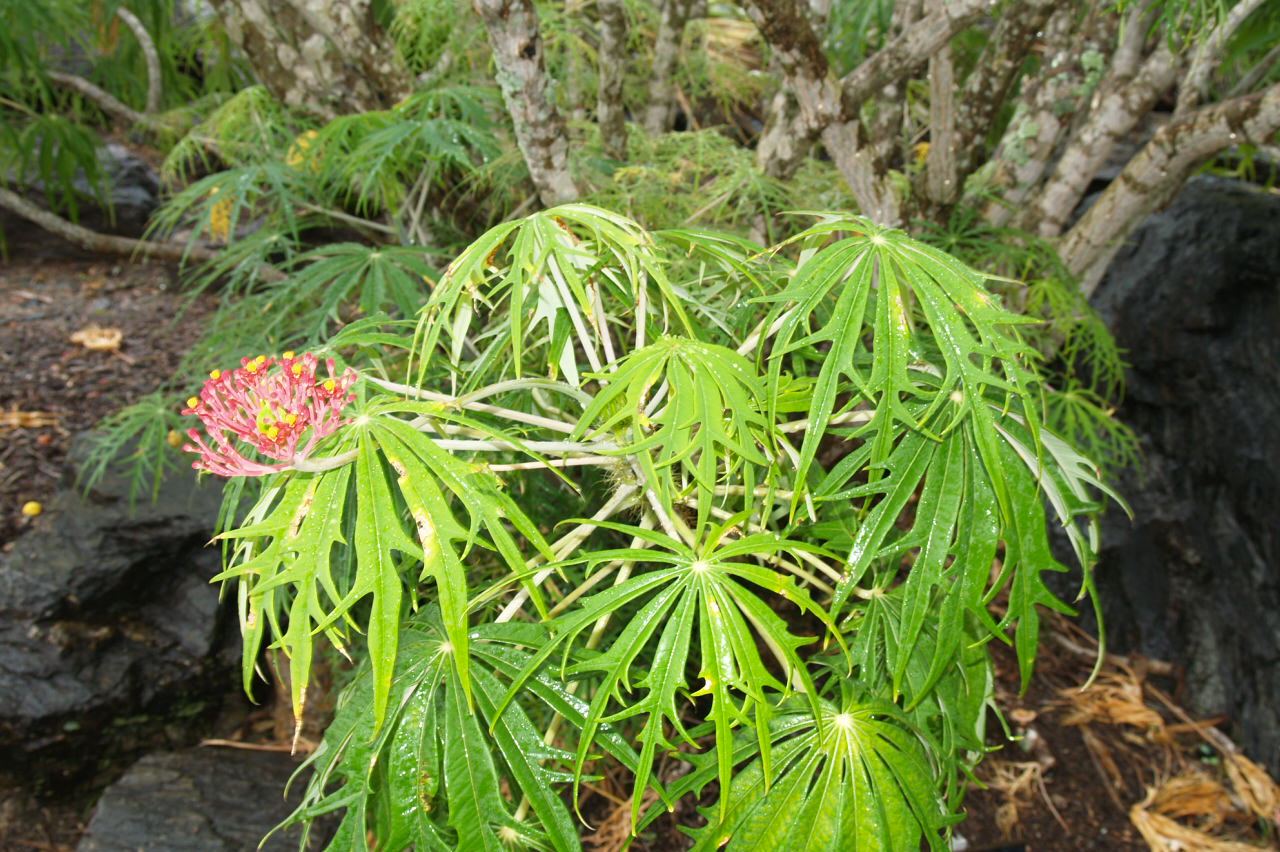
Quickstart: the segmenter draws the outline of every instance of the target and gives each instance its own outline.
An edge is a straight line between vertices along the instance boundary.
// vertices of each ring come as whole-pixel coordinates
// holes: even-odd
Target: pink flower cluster
[[[328,378],[317,377],[318,359],[314,354],[285,352],[279,359],[263,355],[243,359],[241,368],[225,372],[214,369],[197,397],[190,398],[182,414],[199,416],[209,440],[194,429],[187,430],[192,443],[185,445],[183,450],[200,454],[192,467],[222,476],[257,476],[285,469],[297,458],[305,458],[319,440],[333,433],[347,422],[341,412],[353,398],[350,388],[358,376],[351,368],[336,376],[334,359],[326,360]],[[236,443],[246,443],[263,456],[278,461],[274,465],[246,457]]]

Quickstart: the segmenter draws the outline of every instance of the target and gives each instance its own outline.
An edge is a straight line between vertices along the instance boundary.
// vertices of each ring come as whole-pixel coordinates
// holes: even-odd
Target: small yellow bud
[[[265,363],[267,359],[265,355],[260,354],[255,360],[257,364],[261,365]]]
[[[291,351],[286,351],[281,355],[285,359],[293,359],[295,356],[295,352]]]
[[[222,370],[214,369],[209,374],[211,379],[216,380],[220,378],[222,374]]]
[[[336,382],[332,379],[327,379],[323,384],[325,391],[329,392],[333,392],[336,387]]]
[[[295,377],[300,376],[303,369],[302,365],[294,363],[291,368],[291,371]]]
[[[199,398],[192,396],[187,401],[187,408],[192,409],[196,408],[199,403]]]
[[[41,514],[43,510],[42,504],[37,501],[27,501],[21,508],[21,512],[24,517],[33,518]]]
[[[292,426],[296,424],[298,418],[296,414],[292,413],[288,413],[282,418],[287,425]]]
[[[245,369],[252,373],[256,373],[258,369],[259,365],[256,361],[251,361],[245,365]]]
[[[265,431],[269,439],[274,440],[278,437],[279,433],[279,427],[272,425]]]
[[[177,448],[181,446],[183,442],[183,438],[181,434],[175,430],[170,430],[167,435],[166,438],[167,443],[172,447]]]

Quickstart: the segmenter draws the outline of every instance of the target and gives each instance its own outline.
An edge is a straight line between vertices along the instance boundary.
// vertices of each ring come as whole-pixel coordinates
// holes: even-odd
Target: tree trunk
[[[1168,201],[1196,167],[1218,152],[1241,142],[1264,144],[1280,127],[1280,83],[1262,92],[1201,109],[1165,125],[1133,159],[1063,239],[1059,251],[1068,268],[1081,278],[1082,291],[1091,295],[1120,242],[1156,207]]]
[[[212,0],[230,36],[247,56],[259,80],[283,103],[327,120],[340,115],[387,108],[411,91],[411,79],[397,57],[394,47],[374,18],[371,0],[347,0],[341,4],[322,0]]]
[[[568,141],[564,121],[551,100],[537,15],[531,0],[474,0],[474,7],[484,21],[497,70],[497,77],[509,113],[513,121],[516,139],[540,198],[545,205],[552,206],[576,199],[579,193],[568,168]]]
[[[670,131],[674,118],[674,85],[673,80],[685,28],[697,0],[662,0],[661,14],[654,52],[654,57],[649,88],[649,99],[644,122],[645,128],[651,135]]]
[[[607,155],[619,160],[625,158],[627,146],[623,92],[627,27],[624,0],[597,0],[596,6],[599,19],[598,86],[597,117],[604,149]]]
[[[1058,236],[1090,184],[1119,140],[1129,134],[1176,79],[1177,59],[1165,42],[1161,42],[1133,80],[1109,87],[1105,82],[1095,97],[1095,102],[1084,124],[1068,145],[1058,161],[1053,174],[1040,194],[1038,203],[1029,211],[1022,227],[1037,229],[1043,237]]]
[[[1049,169],[1055,152],[1066,133],[1085,80],[1085,72],[1080,57],[1089,51],[1098,49],[1104,38],[1111,34],[1106,26],[1099,31],[1075,32],[1075,10],[1069,5],[1056,10],[1046,26],[1038,51],[1042,56],[1042,66],[1036,78],[1025,82],[1013,116],[995,152],[994,185],[1004,190],[1002,201],[989,203],[983,217],[996,226],[1005,226],[1024,205]]]
[[[789,127],[797,139],[806,140],[818,135],[853,193],[863,213],[884,225],[901,225],[901,211],[892,186],[876,162],[875,152],[861,142],[858,117],[863,102],[920,64],[948,43],[951,37],[981,12],[985,0],[954,0],[913,25],[841,80],[834,79],[821,43],[811,27],[805,10],[794,0],[752,0],[746,8],[783,68],[785,85],[796,98],[799,113]],[[762,166],[769,167],[769,156],[776,160],[776,140],[770,139],[770,148],[757,154]]]
[[[1001,18],[977,65],[965,81],[956,105],[957,109],[955,139],[958,175],[961,181],[985,162],[985,142],[1000,109],[1007,101],[1019,72],[1038,37],[1042,35],[1050,15],[1061,0],[1022,0],[1010,7]]]
[[[807,155],[817,135],[800,120],[800,107],[793,92],[784,84],[771,98],[764,127],[757,144],[756,157],[757,165],[765,175],[780,179],[789,179]]]

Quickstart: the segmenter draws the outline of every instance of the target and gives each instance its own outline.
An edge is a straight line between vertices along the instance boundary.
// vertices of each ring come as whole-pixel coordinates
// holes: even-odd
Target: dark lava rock
[[[285,754],[217,748],[152,754],[143,758],[103,794],[78,847],[78,852],[242,852],[255,849],[266,834],[292,812],[294,806],[284,801],[283,790],[297,764]],[[262,848],[271,852],[298,849],[297,830],[277,832]],[[300,793],[300,786],[294,790],[295,799]]]
[[[162,186],[158,174],[149,164],[126,147],[117,143],[109,143],[98,149],[98,169],[104,181],[107,205],[101,204],[83,172],[73,178],[78,211],[77,223],[93,231],[133,237],[142,236],[152,214],[160,204]],[[94,257],[94,255],[68,243],[9,211],[0,211],[0,229],[10,250],[27,257]],[[42,207],[48,207],[40,179],[14,180],[21,193]],[[67,219],[65,212],[57,211]]]
[[[1114,260],[1094,300],[1130,359],[1128,395],[1118,415],[1140,433],[1146,458],[1143,473],[1126,475],[1117,485],[1134,507],[1133,525],[1117,511],[1107,518],[1098,578],[1113,647],[1171,661],[1185,667],[1188,705],[1198,714],[1228,714],[1237,743],[1276,772],[1280,765],[1280,196],[1237,182],[1200,177],[1190,182],[1171,206],[1140,227]]]
[[[216,711],[222,695],[235,693],[235,625],[221,613],[218,590],[207,582],[218,569],[218,551],[206,547],[220,500],[216,482],[198,486],[190,473],[170,476],[154,504],[141,500],[131,510],[126,482],[109,476],[86,495],[69,486],[54,496],[33,528],[14,542],[11,552],[0,557],[0,730],[0,775],[34,790],[62,789],[72,782],[91,782],[98,773],[146,748],[193,741],[201,721]]]

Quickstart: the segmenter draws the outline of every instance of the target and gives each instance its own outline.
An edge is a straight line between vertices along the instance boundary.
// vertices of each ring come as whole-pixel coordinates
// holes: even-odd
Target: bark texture
[[[625,159],[627,144],[623,93],[627,24],[623,0],[597,0],[596,6],[599,19],[599,39],[597,117],[605,153],[617,159]]]
[[[832,74],[821,43],[810,24],[807,9],[794,0],[751,0],[747,10],[773,51],[784,76],[784,85],[796,99],[797,115],[788,128],[796,145],[820,136],[864,214],[886,225],[901,224],[901,212],[897,196],[877,163],[874,150],[862,141],[858,120],[861,104],[891,83],[903,77],[948,43],[951,37],[981,12],[983,0],[951,0],[910,27],[846,76],[838,80]],[[773,174],[783,161],[784,141],[778,137],[788,129],[780,123],[756,154],[763,170]]]
[[[1086,76],[1081,57],[1098,49],[1110,32],[1107,27],[1077,32],[1075,28],[1075,10],[1068,5],[1055,10],[1046,26],[1043,37],[1033,49],[1042,54],[1042,67],[1038,77],[1026,83],[1015,108],[1015,114],[996,149],[994,185],[1003,191],[1002,203],[991,203],[984,211],[985,218],[997,225],[1006,225],[1028,200],[1040,181],[1048,172],[1060,141],[1066,134]]]
[[[497,70],[497,77],[509,113],[513,121],[516,139],[540,198],[545,205],[552,206],[576,199],[579,193],[568,167],[568,141],[564,121],[551,100],[549,80],[545,70],[544,51],[537,16],[531,0],[474,0],[474,7],[484,21]]]
[[[1164,125],[1133,159],[1063,239],[1059,251],[1071,272],[1081,277],[1081,286],[1086,295],[1092,293],[1119,245],[1149,212],[1168,201],[1195,168],[1220,151],[1242,142],[1262,144],[1280,129],[1280,83],[1264,91],[1202,109]]]
[[[930,143],[926,165],[926,196],[931,205],[940,209],[952,204],[958,196],[957,150],[956,125],[957,120],[953,63],[950,46],[945,46],[929,59],[930,105]]]
[[[347,0],[341,4],[325,0],[212,0],[230,35],[249,59],[259,80],[285,104],[328,120],[338,115],[387,108],[404,97],[411,89],[412,82],[385,33],[375,20],[371,0]]]
[[[1220,63],[1226,43],[1250,15],[1263,4],[1264,0],[1243,0],[1232,7],[1223,20],[1205,40],[1198,45],[1186,74],[1180,85],[1175,114],[1181,116],[1197,105],[1207,94],[1212,75]]]
[[[966,79],[956,104],[955,139],[958,172],[961,178],[971,173],[986,160],[984,142],[991,131],[999,110],[1007,101],[1020,69],[1045,27],[1053,10],[1064,5],[1058,0],[1021,0],[1010,7],[1000,19],[976,66]]]
[[[1084,195],[1089,184],[1104,164],[1118,141],[1130,133],[1176,80],[1177,68],[1176,57],[1163,40],[1131,81],[1117,79],[1110,86],[1106,80],[1097,92],[1087,119],[1060,157],[1054,170],[1024,226],[1035,224],[1041,236],[1057,236]],[[1117,77],[1120,64],[1116,62],[1111,77]]]
[[[649,98],[644,121],[645,130],[652,134],[662,133],[671,129],[675,113],[675,95],[673,79],[679,56],[684,31],[698,0],[662,0],[659,27],[655,43],[653,64],[649,87]]]

